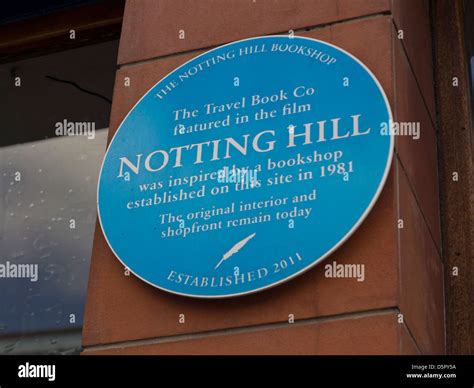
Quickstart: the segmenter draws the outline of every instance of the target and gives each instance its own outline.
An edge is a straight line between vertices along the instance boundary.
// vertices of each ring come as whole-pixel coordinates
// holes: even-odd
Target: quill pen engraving
[[[223,255],[221,259],[215,267],[214,269],[217,269],[221,264],[239,251],[242,247],[246,245],[249,240],[253,238],[256,234],[255,232],[247,237],[238,242],[229,250]]]

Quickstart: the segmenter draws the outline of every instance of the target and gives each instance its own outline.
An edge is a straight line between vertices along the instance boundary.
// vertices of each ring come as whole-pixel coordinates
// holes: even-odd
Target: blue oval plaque
[[[343,50],[327,43],[303,37],[269,36],[239,41],[208,51],[179,67],[160,81],[143,96],[125,118],[110,143],[102,166],[98,188],[98,213],[105,237],[115,255],[134,274],[151,285],[176,294],[198,297],[214,298],[241,295],[269,288],[297,276],[323,260],[346,240],[363,221],[378,197],[388,174],[393,151],[393,137],[380,130],[392,120],[390,108],[383,90],[371,72],[357,59]]]

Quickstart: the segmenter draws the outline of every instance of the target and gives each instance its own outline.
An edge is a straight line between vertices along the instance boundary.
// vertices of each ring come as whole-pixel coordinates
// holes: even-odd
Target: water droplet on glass
[[[5,353],[9,353],[14,350],[17,345],[20,342],[18,341],[15,342],[11,344],[9,344],[4,347],[4,351]]]

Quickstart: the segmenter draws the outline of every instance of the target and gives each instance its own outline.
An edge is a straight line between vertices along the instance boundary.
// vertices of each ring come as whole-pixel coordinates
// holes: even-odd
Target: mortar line
[[[160,55],[145,59],[132,61],[121,64],[117,64],[117,70],[151,63],[162,59],[166,59],[183,56],[202,51],[206,51],[220,46],[226,44],[233,42],[233,40],[227,41],[213,45],[203,47],[199,47],[183,51]],[[313,31],[332,26],[340,24],[361,21],[375,18],[381,16],[391,15],[391,11],[385,11],[381,12],[340,20],[298,28],[293,31],[296,33]],[[258,35],[259,36],[278,35],[287,34],[288,30],[275,32]],[[257,36],[251,36],[246,38],[249,39]]]
[[[320,317],[306,318],[294,321],[296,323],[278,322],[245,326],[234,328],[229,328],[192,333],[173,335],[143,339],[116,342],[109,344],[102,344],[87,346],[83,347],[86,351],[115,349],[118,348],[128,348],[138,346],[143,346],[166,343],[197,339],[220,336],[230,334],[251,333],[270,329],[287,328],[298,326],[302,326],[316,323],[333,322],[348,319],[355,319],[370,316],[384,315],[390,313],[399,313],[398,307],[388,307],[384,308],[348,313],[344,313]]]

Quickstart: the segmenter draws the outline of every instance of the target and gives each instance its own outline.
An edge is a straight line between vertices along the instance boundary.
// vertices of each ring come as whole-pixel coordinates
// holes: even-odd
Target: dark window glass
[[[1,119],[0,173],[0,353],[76,353],[80,350],[81,331],[93,235],[96,221],[96,194],[98,174],[105,150],[113,87],[118,43],[114,41],[62,52],[0,66],[0,115]]]

